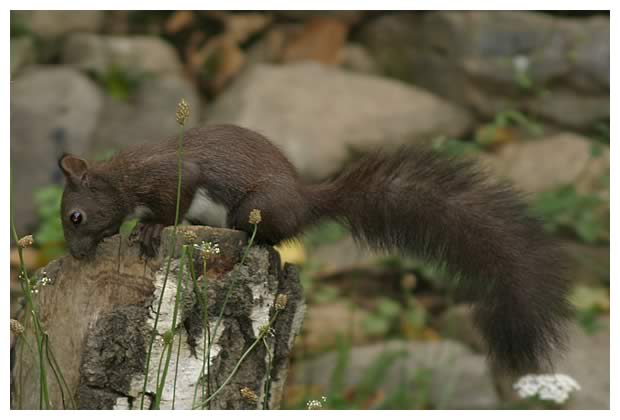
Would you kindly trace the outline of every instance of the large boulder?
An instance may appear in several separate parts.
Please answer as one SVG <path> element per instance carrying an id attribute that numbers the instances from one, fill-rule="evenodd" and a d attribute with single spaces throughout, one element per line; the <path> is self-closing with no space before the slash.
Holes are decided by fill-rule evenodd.
<path id="1" fill-rule="evenodd" d="M 600 154 L 593 154 L 594 145 L 592 140 L 574 133 L 564 132 L 533 141 L 514 143 L 502 147 L 496 154 L 483 156 L 482 160 L 492 172 L 511 181 L 520 189 L 526 192 L 536 193 L 554 189 L 567 184 L 575 184 L 580 192 L 589 192 L 596 191 L 596 186 L 603 175 L 609 174 L 609 149 L 602 145 L 596 147 L 600 149 Z"/>
<path id="2" fill-rule="evenodd" d="M 174 135 L 179 131 L 175 118 L 176 106 L 182 98 L 190 105 L 190 116 L 187 126 L 191 127 L 197 125 L 200 114 L 200 99 L 192 83 L 181 77 L 171 75 L 143 79 L 128 101 L 123 101 L 110 96 L 106 96 L 102 113 L 93 142 L 92 155 L 106 154 L 131 145 L 159 141 Z"/>
<path id="3" fill-rule="evenodd" d="M 103 75 L 112 70 L 151 75 L 171 74 L 179 74 L 182 68 L 179 58 L 172 45 L 157 36 L 106 36 L 84 33 L 79 33 L 68 36 L 62 51 L 62 59 L 64 63 L 84 71 L 89 71 L 99 75 Z"/>
<path id="4" fill-rule="evenodd" d="M 368 46 L 387 74 L 416 84 L 465 105 L 471 106 L 484 116 L 489 117 L 505 109 L 516 108 L 531 112 L 547 120 L 566 126 L 583 129 L 588 128 L 597 120 L 609 117 L 610 30 L 608 17 L 598 16 L 577 19 L 551 16 L 537 12 L 487 11 L 465 12 L 443 11 L 427 13 L 414 12 L 384 15 L 364 26 L 360 36 L 361 41 Z"/>
<path id="5" fill-rule="evenodd" d="M 55 38 L 73 32 L 95 32 L 99 30 L 103 23 L 104 15 L 104 11 L 92 10 L 22 10 L 22 11 L 11 11 L 11 20 L 23 27 L 35 35 L 45 38 Z"/>
<path id="6" fill-rule="evenodd" d="M 209 123 L 233 123 L 262 133 L 278 145 L 304 176 L 318 179 L 332 173 L 348 158 L 351 149 L 367 150 L 377 146 L 389 147 L 410 142 L 429 141 L 438 135 L 459 136 L 471 128 L 472 120 L 464 109 L 446 102 L 430 93 L 397 81 L 349 72 L 313 63 L 304 62 L 285 66 L 259 65 L 252 67 L 218 98 L 213 106 L 207 110 L 206 118 Z"/>
<path id="7" fill-rule="evenodd" d="M 57 165 L 57 160 L 63 152 L 82 154 L 88 151 L 103 103 L 102 95 L 95 84 L 83 75 L 70 68 L 55 66 L 53 67 L 33 67 L 15 80 L 11 85 L 10 109 L 11 129 L 11 158 L 13 174 L 14 213 L 18 234 L 32 233 L 27 229 L 35 222 L 33 191 L 54 182 L 60 182 L 62 177 Z"/>

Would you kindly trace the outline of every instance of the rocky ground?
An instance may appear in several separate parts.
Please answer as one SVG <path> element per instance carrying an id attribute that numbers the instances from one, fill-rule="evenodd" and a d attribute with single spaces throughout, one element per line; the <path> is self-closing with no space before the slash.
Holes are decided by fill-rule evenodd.
<path id="1" fill-rule="evenodd" d="M 174 110 L 181 97 L 191 106 L 190 127 L 219 122 L 238 124 L 264 133 L 279 146 L 308 181 L 333 174 L 351 159 L 377 146 L 389 148 L 416 141 L 448 152 L 475 156 L 496 177 L 508 179 L 524 191 L 551 231 L 562 236 L 575 260 L 576 300 L 579 312 L 568 354 L 557 370 L 573 375 L 583 387 L 565 408 L 609 408 L 609 56 L 609 15 L 569 15 L 528 12 L 175 12 L 25 11 L 11 13 L 11 152 L 15 219 L 19 234 L 34 233 L 41 248 L 28 256 L 31 269 L 41 265 L 62 246 L 56 210 L 61 175 L 56 160 L 64 151 L 98 159 L 128 145 L 154 141 L 175 134 Z M 281 251 L 302 264 L 310 303 L 289 396 L 291 407 L 310 394 L 320 396 L 329 389 L 330 371 L 342 370 L 341 386 L 330 395 L 332 406 L 395 407 L 411 399 L 409 408 L 493 408 L 516 404 L 484 362 L 483 346 L 470 325 L 468 305 L 451 301 L 449 284 L 430 268 L 415 262 L 378 256 L 357 247 L 344 232 L 329 226 L 308 235 L 301 248 L 287 247 Z M 359 386 L 379 356 L 386 354 L 390 361 L 375 369 L 374 388 Z M 404 380 L 414 387 L 416 398 L 394 392 Z M 337 359 L 345 347 L 351 363 L 343 368 Z M 323 372 L 309 379 L 303 372 Z M 342 335 L 346 346 L 334 339 Z"/>

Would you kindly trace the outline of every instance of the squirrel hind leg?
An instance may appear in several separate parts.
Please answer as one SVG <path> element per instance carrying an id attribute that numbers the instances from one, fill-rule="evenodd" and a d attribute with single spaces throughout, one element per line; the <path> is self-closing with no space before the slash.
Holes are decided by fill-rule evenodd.
<path id="1" fill-rule="evenodd" d="M 250 234 L 254 231 L 254 226 L 250 221 L 250 214 L 254 209 L 259 210 L 261 215 L 260 220 L 256 227 L 256 241 L 264 244 L 275 245 L 283 240 L 292 238 L 298 235 L 306 223 L 305 208 L 305 198 L 298 193 L 289 191 L 277 190 L 273 188 L 269 191 L 261 190 L 248 194 L 234 211 L 229 215 L 229 224 L 232 228 L 242 230 Z"/>

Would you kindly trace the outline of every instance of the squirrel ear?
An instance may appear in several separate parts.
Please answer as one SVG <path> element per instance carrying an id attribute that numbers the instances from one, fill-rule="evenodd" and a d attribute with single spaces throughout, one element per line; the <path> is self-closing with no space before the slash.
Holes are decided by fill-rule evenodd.
<path id="1" fill-rule="evenodd" d="M 69 154 L 64 154 L 59 160 L 59 166 L 68 180 L 76 181 L 83 184 L 87 183 L 88 164 L 85 160 Z"/>

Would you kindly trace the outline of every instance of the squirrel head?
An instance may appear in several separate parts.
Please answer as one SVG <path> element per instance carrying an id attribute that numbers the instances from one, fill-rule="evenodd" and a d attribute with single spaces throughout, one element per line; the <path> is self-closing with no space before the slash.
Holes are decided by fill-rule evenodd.
<path id="1" fill-rule="evenodd" d="M 92 169 L 86 160 L 65 153 L 59 160 L 59 166 L 65 177 L 66 183 L 61 202 L 61 218 L 65 240 L 71 254 L 76 258 L 82 258 L 90 256 L 94 253 L 96 247 L 104 238 L 118 233 L 125 216 L 123 202 L 120 192 L 108 181 L 104 175 Z"/>

